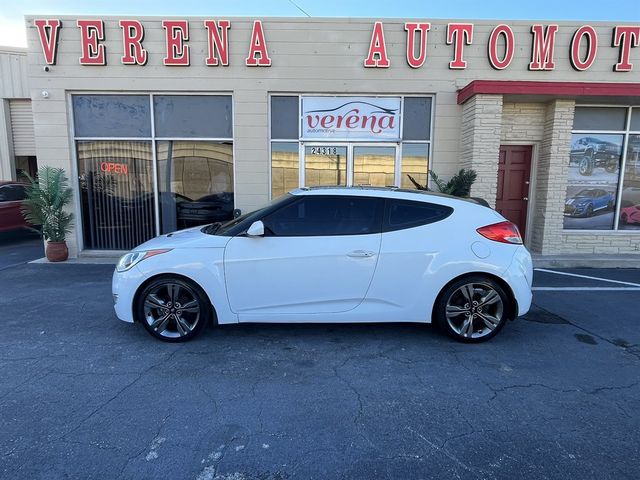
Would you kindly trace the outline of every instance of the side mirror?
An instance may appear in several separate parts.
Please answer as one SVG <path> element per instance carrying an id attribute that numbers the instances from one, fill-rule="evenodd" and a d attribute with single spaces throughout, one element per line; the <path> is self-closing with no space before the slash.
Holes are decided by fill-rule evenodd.
<path id="1" fill-rule="evenodd" d="M 259 220 L 251 224 L 251 225 L 246 232 L 249 237 L 259 237 L 264 235 L 264 226 L 263 222 Z"/>

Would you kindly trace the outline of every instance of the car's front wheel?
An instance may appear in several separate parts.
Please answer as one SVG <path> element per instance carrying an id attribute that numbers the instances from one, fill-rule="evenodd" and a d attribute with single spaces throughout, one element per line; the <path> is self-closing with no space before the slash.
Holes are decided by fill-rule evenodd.
<path id="1" fill-rule="evenodd" d="M 169 342 L 180 342 L 189 340 L 196 336 L 211 319 L 211 308 L 205 293 L 198 285 L 184 278 L 168 276 L 158 278 L 147 284 L 137 296 L 134 310 L 136 314 L 136 320 L 140 322 L 150 334 L 161 340 Z"/>
<path id="2" fill-rule="evenodd" d="M 469 343 L 476 343 L 488 340 L 495 336 L 504 326 L 509 317 L 512 303 L 508 295 L 500 285 L 489 277 L 474 275 L 457 280 L 445 288 L 438 298 L 435 309 L 435 319 L 439 327 L 456 340 Z"/>
<path id="3" fill-rule="evenodd" d="M 593 161 L 591 157 L 589 156 L 584 156 L 581 160 L 579 164 L 579 173 L 584 176 L 588 176 L 592 175 L 593 169 Z"/>

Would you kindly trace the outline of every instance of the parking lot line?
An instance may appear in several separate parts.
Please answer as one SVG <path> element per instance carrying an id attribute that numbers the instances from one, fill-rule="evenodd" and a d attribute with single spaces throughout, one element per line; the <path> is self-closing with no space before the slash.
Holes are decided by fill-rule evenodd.
<path id="1" fill-rule="evenodd" d="M 640 287 L 640 283 L 635 283 L 616 280 L 598 277 L 584 275 L 566 272 L 562 272 L 540 268 L 536 268 L 535 271 L 560 275 L 562 275 L 580 278 L 618 284 L 627 285 L 634 287 Z M 588 289 L 595 290 L 600 287 L 583 287 L 583 289 Z M 574 289 L 579 287 L 569 287 L 567 288 Z M 546 288 L 544 287 L 537 287 L 540 288 Z"/>
<path id="2" fill-rule="evenodd" d="M 532 287 L 532 291 L 640 291 L 640 287 Z"/>

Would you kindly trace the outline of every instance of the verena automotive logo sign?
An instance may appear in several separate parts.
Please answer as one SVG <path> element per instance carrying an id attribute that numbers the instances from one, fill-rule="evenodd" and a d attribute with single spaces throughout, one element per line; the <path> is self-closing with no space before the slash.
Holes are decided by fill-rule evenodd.
<path id="1" fill-rule="evenodd" d="M 375 141 L 397 141 L 400 137 L 400 125 L 401 101 L 399 97 L 302 97 L 302 106 L 301 131 L 303 140 L 318 139 L 362 140 Z"/>

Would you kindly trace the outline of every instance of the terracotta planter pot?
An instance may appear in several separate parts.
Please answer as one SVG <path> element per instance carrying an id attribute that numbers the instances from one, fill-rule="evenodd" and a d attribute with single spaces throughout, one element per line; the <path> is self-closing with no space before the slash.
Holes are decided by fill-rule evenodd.
<path id="1" fill-rule="evenodd" d="M 48 241 L 46 247 L 45 251 L 47 259 L 51 262 L 59 262 L 67 260 L 68 256 L 68 249 L 65 241 L 59 242 L 54 242 Z"/>

